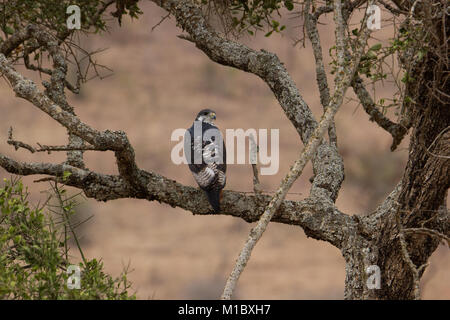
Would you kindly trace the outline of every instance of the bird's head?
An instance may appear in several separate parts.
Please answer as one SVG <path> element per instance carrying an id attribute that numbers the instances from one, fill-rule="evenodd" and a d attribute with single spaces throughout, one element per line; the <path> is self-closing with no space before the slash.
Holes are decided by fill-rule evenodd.
<path id="1" fill-rule="evenodd" d="M 198 121 L 202 121 L 213 124 L 212 123 L 216 118 L 216 112 L 210 109 L 202 109 L 198 114 L 195 120 Z"/>

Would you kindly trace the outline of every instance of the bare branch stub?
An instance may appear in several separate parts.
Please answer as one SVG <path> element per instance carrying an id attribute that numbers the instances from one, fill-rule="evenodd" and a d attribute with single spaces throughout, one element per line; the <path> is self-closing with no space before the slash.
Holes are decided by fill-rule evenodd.
<path id="1" fill-rule="evenodd" d="M 13 139 L 13 129 L 11 126 L 10 129 L 8 131 L 8 138 L 7 143 L 14 146 L 16 151 L 17 150 L 20 148 L 23 148 L 28 150 L 32 153 L 36 153 L 36 149 L 31 146 L 30 145 L 20 141 L 16 140 Z"/>
<path id="2" fill-rule="evenodd" d="M 369 116 L 369 120 L 375 122 L 382 128 L 391 134 L 393 140 L 391 148 L 391 151 L 394 151 L 401 142 L 407 133 L 411 124 L 394 123 L 380 112 L 374 102 L 372 98 L 367 90 L 364 86 L 363 81 L 359 75 L 355 75 L 355 76 L 352 82 L 352 86 L 354 91 L 358 97 L 364 110 Z"/>
<path id="3" fill-rule="evenodd" d="M 15 33 L 10 37 L 4 41 L 0 47 L 0 52 L 4 54 L 5 56 L 9 56 L 13 51 L 25 41 L 29 39 L 31 36 L 31 30 L 27 28 L 26 29 L 22 29 Z"/>

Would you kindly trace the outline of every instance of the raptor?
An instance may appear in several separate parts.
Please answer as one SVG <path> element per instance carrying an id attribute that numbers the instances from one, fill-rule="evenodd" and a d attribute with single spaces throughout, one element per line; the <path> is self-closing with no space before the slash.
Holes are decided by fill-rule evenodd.
<path id="1" fill-rule="evenodd" d="M 220 203 L 221 193 L 226 183 L 226 153 L 225 146 L 221 132 L 214 124 L 214 120 L 216 120 L 216 114 L 213 110 L 207 109 L 203 109 L 197 115 L 191 127 L 186 132 L 184 141 L 185 149 L 185 153 L 189 168 L 192 173 L 194 178 L 201 189 L 204 190 L 211 205 L 215 213 L 220 212 Z"/>

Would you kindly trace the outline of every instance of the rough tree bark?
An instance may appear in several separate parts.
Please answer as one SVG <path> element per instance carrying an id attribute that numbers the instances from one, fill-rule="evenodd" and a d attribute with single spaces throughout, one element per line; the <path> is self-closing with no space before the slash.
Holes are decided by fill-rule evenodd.
<path id="1" fill-rule="evenodd" d="M 339 0 L 313 10 L 311 1 L 306 1 L 304 13 L 307 35 L 312 44 L 316 65 L 317 81 L 327 126 L 316 120 L 283 64 L 276 55 L 263 50 L 257 51 L 222 36 L 209 25 L 198 2 L 189 0 L 152 0 L 175 18 L 179 27 L 187 33 L 180 37 L 190 41 L 214 62 L 257 75 L 268 85 L 305 146 L 313 141 L 314 147 L 302 163 L 311 157 L 314 173 L 309 197 L 300 201 L 290 201 L 261 194 L 252 195 L 226 190 L 222 202 L 223 214 L 239 217 L 249 222 L 258 221 L 265 211 L 271 212 L 270 221 L 300 226 L 309 237 L 328 242 L 341 250 L 346 263 L 345 299 L 417 299 L 417 279 L 425 269 L 424 265 L 437 246 L 441 238 L 450 237 L 448 212 L 444 206 L 450 184 L 450 113 L 448 109 L 448 52 L 447 41 L 450 37 L 447 16 L 431 17 L 426 14 L 426 6 L 410 7 L 402 2 L 393 1 L 393 5 L 385 5 L 394 15 L 405 14 L 423 20 L 433 31 L 433 50 L 428 51 L 424 59 L 409 69 L 418 81 L 408 83 L 407 90 L 413 101 L 406 104 L 407 120 L 395 123 L 378 111 L 356 68 L 350 73 L 344 72 L 346 64 L 358 52 L 350 50 L 346 36 L 347 20 L 353 10 L 368 3 L 363 1 L 344 2 L 341 9 Z M 8 144 L 31 151 L 68 151 L 68 161 L 62 164 L 42 163 L 21 163 L 0 154 L 0 167 L 11 173 L 22 175 L 48 175 L 52 179 L 59 179 L 68 171 L 64 183 L 84 191 L 85 195 L 103 202 L 121 198 L 137 198 L 164 203 L 198 214 L 210 214 L 209 205 L 203 193 L 198 189 L 180 184 L 157 173 L 140 169 L 135 161 L 134 151 L 125 133 L 120 131 L 99 131 L 82 122 L 67 102 L 64 89 L 78 91 L 66 81 L 67 66 L 59 45 L 71 32 L 54 35 L 41 26 L 29 24 L 2 42 L 0 48 L 0 72 L 8 80 L 17 96 L 26 100 L 66 128 L 69 134 L 68 146 L 44 146 L 36 149 L 23 142 L 15 140 L 10 132 Z M 335 204 L 344 176 L 343 160 L 339 154 L 333 116 L 342 101 L 347 86 L 351 86 L 371 119 L 393 136 L 393 150 L 412 127 L 409 156 L 402 180 L 378 208 L 373 212 L 363 216 L 352 215 L 341 212 Z M 16 72 L 11 54 L 22 46 L 31 52 L 38 47 L 46 48 L 53 60 L 53 70 L 43 70 L 51 78 L 42 92 L 34 82 Z M 324 66 L 317 24 L 321 15 L 334 11 L 337 31 L 337 52 L 340 63 L 335 82 L 334 95 L 330 93 Z M 106 175 L 91 171 L 84 166 L 83 153 L 85 151 L 114 151 L 119 175 Z M 367 285 L 367 267 L 377 264 L 381 271 L 381 289 L 370 289 Z M 323 133 L 328 129 L 329 141 L 313 134 L 317 130 Z M 96 15 L 101 15 L 114 1 L 107 1 Z M 435 60 L 441 61 L 440 68 L 435 67 Z M 443 2 L 433 0 L 438 6 Z"/>

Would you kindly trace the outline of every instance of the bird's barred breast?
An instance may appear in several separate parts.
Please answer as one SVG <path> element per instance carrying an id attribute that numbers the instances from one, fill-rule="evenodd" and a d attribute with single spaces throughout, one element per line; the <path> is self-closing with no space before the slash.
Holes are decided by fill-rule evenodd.
<path id="1" fill-rule="evenodd" d="M 211 168 L 207 166 L 197 173 L 193 172 L 193 175 L 197 183 L 202 187 L 207 187 L 214 179 L 216 175 L 215 171 Z"/>

